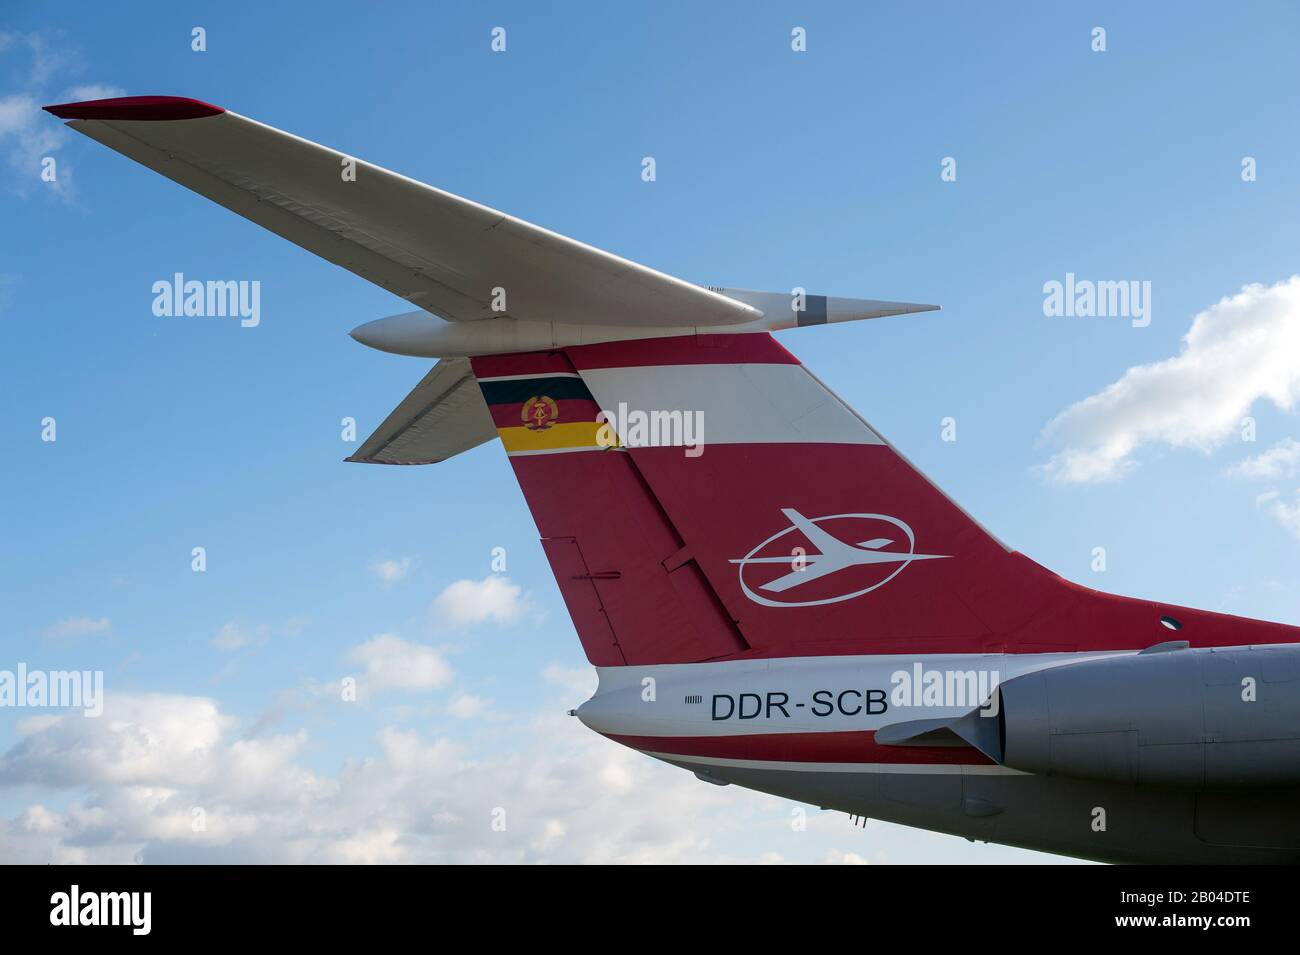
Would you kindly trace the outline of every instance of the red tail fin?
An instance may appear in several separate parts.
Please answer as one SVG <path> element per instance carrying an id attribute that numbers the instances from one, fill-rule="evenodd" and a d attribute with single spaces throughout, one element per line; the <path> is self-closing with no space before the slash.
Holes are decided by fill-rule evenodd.
<path id="1" fill-rule="evenodd" d="M 583 346 L 554 352 L 474 358 L 473 368 L 543 538 L 543 544 L 587 654 L 593 665 L 676 663 L 735 656 L 1116 649 L 1150 646 L 1174 636 L 1159 621 L 1168 608 L 1077 588 L 1001 544 L 947 497 L 767 334 L 687 336 Z M 1296 641 L 1296 630 L 1181 610 L 1177 623 L 1197 622 L 1180 635 L 1198 644 Z M 612 417 L 612 428 L 601 432 L 600 410 Z M 612 429 L 623 447 L 606 447 Z"/>

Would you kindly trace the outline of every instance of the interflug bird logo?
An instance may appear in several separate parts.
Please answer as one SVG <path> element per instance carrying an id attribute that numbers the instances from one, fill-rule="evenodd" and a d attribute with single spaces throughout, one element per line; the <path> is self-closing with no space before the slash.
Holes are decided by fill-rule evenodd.
<path id="1" fill-rule="evenodd" d="M 534 431 L 548 430 L 558 418 L 558 407 L 555 401 L 547 395 L 530 397 L 522 406 L 521 419 L 525 426 Z"/>
<path id="2" fill-rule="evenodd" d="M 913 561 L 943 559 L 952 555 L 916 554 L 913 530 L 901 520 L 884 514 L 856 513 L 807 518 L 793 508 L 781 508 L 790 525 L 757 544 L 746 556 L 729 561 L 738 566 L 739 585 L 749 599 L 764 606 L 779 607 L 817 606 L 860 597 L 888 583 Z M 804 538 L 817 552 L 808 554 L 801 545 L 797 552 L 789 545 Z M 855 542 L 854 538 L 884 531 L 889 534 Z M 802 592 L 793 599 L 783 599 L 780 595 L 798 589 Z M 807 586 L 823 580 L 820 586 Z"/>

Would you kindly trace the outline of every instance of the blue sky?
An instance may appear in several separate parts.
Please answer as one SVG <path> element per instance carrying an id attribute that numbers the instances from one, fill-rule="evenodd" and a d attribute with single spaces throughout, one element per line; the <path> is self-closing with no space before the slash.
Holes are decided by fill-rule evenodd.
<path id="1" fill-rule="evenodd" d="M 0 321 L 4 329 L 4 647 L 0 667 L 96 668 L 150 720 L 198 732 L 160 745 L 28 722 L 36 711 L 0 711 L 0 853 L 30 859 L 728 858 L 803 861 L 1045 861 L 1045 857 L 828 816 L 792 835 L 787 802 L 710 788 L 590 736 L 561 712 L 582 700 L 586 665 L 503 454 L 494 443 L 434 468 L 345 465 L 340 419 L 355 416 L 362 439 L 423 375 L 428 363 L 362 349 L 345 332 L 410 306 L 39 115 L 35 107 L 86 93 L 171 94 L 204 99 L 700 284 L 942 303 L 943 313 L 784 333 L 781 340 L 995 534 L 1064 576 L 1107 590 L 1299 623 L 1300 513 L 1295 511 L 1300 361 L 1296 345 L 1296 271 L 1300 135 L 1294 123 L 1296 8 L 1284 3 L 1137 9 L 1125 4 L 694 5 L 323 4 L 310 14 L 251 3 L 13 6 L 0 18 Z M 173 275 L 260 280 L 262 324 L 154 317 L 151 285 Z M 1045 317 L 1043 285 L 1066 276 L 1151 282 L 1153 319 Z M 410 647 L 425 676 L 345 707 L 329 694 L 341 675 L 363 669 L 385 634 Z M 454 817 L 526 787 L 539 786 L 525 822 L 501 839 L 453 833 L 420 794 L 433 787 Z M 485 620 L 450 621 L 447 586 L 488 577 L 493 547 L 506 548 L 510 586 Z M 1050 462 L 1129 442 L 1103 480 L 1076 480 Z M 197 799 L 229 823 L 201 838 L 173 830 Z M 1178 360 L 1194 316 L 1205 311 L 1219 345 Z M 274 783 L 320 801 L 259 816 Z M 1257 420 L 1257 441 L 1242 443 L 1234 426 L 1243 408 Z M 1253 282 L 1265 286 L 1230 308 L 1210 308 Z M 493 26 L 507 28 L 507 52 L 488 50 Z M 191 572 L 192 547 L 207 548 L 208 571 Z M 40 181 L 44 156 L 57 159 L 58 183 Z M 794 26 L 807 28 L 808 52 L 790 51 Z M 375 569 L 385 560 L 408 569 L 388 582 Z M 191 51 L 192 27 L 206 28 L 207 52 Z M 956 158 L 957 181 L 940 181 L 943 157 Z M 40 440 L 44 417 L 57 419 L 57 442 Z M 1106 27 L 1106 52 L 1089 48 L 1094 26 Z M 640 179 L 645 155 L 656 157 L 657 181 Z M 1257 180 L 1242 181 L 1242 157 L 1256 159 Z M 161 810 L 141 792 L 178 793 Z M 1107 571 L 1092 571 L 1093 548 L 1106 548 Z M 959 440 L 939 439 L 950 415 Z"/>

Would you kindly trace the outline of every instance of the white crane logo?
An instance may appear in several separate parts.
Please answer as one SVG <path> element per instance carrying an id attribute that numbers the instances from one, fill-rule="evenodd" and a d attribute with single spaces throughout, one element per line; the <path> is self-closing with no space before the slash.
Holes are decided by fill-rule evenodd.
<path id="1" fill-rule="evenodd" d="M 889 515 L 864 513 L 838 514 L 809 519 L 793 508 L 781 508 L 790 525 L 762 541 L 743 557 L 729 560 L 737 565 L 740 586 L 749 599 L 764 606 L 779 607 L 817 606 L 852 599 L 875 590 L 892 580 L 913 561 L 948 558 L 952 555 L 916 554 L 913 530 L 904 522 Z M 897 564 L 885 577 L 861 587 L 851 584 L 855 589 L 841 594 L 800 601 L 775 599 L 757 593 L 755 589 L 772 594 L 782 594 L 854 567 Z M 822 523 L 841 522 L 848 520 L 883 522 L 897 528 L 905 539 L 906 550 L 883 550 L 893 544 L 903 545 L 904 541 L 886 537 L 878 537 L 854 543 L 843 540 L 821 527 Z M 759 555 L 783 538 L 794 533 L 802 534 L 818 553 Z M 774 566 L 785 565 L 791 568 L 789 572 L 770 581 L 751 586 L 753 576 L 747 576 L 748 569 Z"/>

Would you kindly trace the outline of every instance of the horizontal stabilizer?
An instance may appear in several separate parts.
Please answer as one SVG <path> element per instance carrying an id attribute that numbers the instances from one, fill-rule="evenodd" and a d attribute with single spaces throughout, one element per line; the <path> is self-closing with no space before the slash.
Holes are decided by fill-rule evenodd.
<path id="1" fill-rule="evenodd" d="M 466 359 L 440 360 L 425 377 L 347 461 L 359 463 L 397 464 L 411 465 L 436 463 L 491 440 L 497 436 L 487 405 Z"/>
<path id="2" fill-rule="evenodd" d="M 181 97 L 121 97 L 45 107 L 78 131 L 331 262 L 447 320 L 460 321 L 497 318 L 614 326 L 723 326 L 754 321 L 759 311 L 741 302 L 221 108 Z"/>

